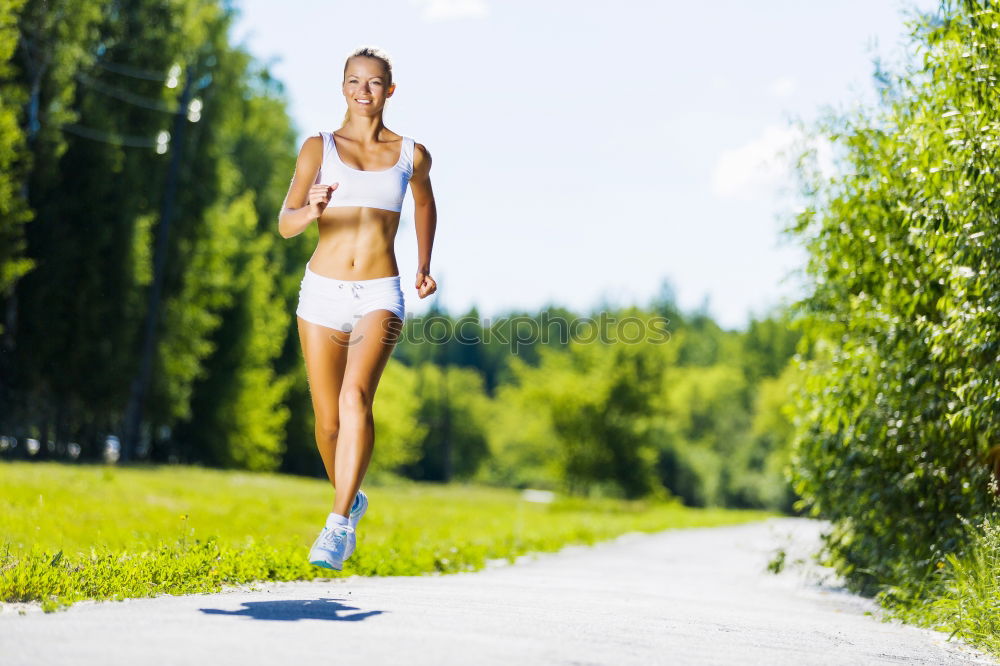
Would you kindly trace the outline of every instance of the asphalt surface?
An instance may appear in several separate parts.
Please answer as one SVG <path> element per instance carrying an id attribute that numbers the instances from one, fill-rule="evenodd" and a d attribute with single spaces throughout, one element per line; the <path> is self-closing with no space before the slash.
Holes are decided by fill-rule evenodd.
<path id="1" fill-rule="evenodd" d="M 556 553 L 525 556 L 513 565 L 494 565 L 480 572 L 408 577 L 349 577 L 307 582 L 257 584 L 214 594 L 172 596 L 111 602 L 81 602 L 64 611 L 45 614 L 36 605 L 4 604 L 0 610 L 0 664 L 7 666 L 153 664 L 354 664 L 461 665 L 606 664 L 997 664 L 994 660 L 940 633 L 878 619 L 875 604 L 841 590 L 828 572 L 807 561 L 822 525 L 806 519 L 785 518 L 735 527 L 675 530 L 650 535 L 634 533 L 593 546 L 573 546 Z M 766 565 L 779 546 L 788 550 L 788 564 L 780 576 L 766 572 Z"/>

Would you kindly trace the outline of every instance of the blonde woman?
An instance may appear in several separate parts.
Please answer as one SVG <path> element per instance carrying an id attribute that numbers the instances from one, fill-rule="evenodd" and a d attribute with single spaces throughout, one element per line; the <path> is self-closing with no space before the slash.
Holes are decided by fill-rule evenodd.
<path id="1" fill-rule="evenodd" d="M 418 255 L 415 288 L 420 299 L 435 293 L 437 286 L 429 271 L 436 223 L 436 208 L 429 175 L 432 157 L 424 146 L 392 131 L 383 124 L 383 109 L 395 90 L 390 59 L 380 48 L 362 47 L 347 56 L 342 87 L 348 110 L 341 128 L 308 137 L 301 147 L 291 184 L 279 217 L 279 232 L 285 239 L 301 234 L 315 219 L 319 230 L 319 243 L 306 265 L 297 308 L 297 322 L 315 416 L 315 438 L 329 479 L 335 489 L 332 511 L 310 551 L 309 560 L 315 565 L 340 570 L 355 548 L 357 526 L 369 503 L 360 487 L 374 449 L 373 401 L 380 378 L 401 332 L 405 306 L 394 249 L 402 202 L 408 183 L 414 200 Z"/>

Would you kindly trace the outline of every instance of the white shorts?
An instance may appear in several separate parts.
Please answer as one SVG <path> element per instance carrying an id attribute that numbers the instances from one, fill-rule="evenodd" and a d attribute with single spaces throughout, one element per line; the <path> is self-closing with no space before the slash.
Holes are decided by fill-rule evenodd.
<path id="1" fill-rule="evenodd" d="M 312 272 L 307 261 L 305 273 L 300 285 L 299 300 L 296 314 L 304 320 L 344 332 L 350 332 L 364 314 L 380 309 L 387 309 L 403 320 L 405 311 L 404 297 L 400 285 L 400 275 L 356 281 L 339 280 Z"/>

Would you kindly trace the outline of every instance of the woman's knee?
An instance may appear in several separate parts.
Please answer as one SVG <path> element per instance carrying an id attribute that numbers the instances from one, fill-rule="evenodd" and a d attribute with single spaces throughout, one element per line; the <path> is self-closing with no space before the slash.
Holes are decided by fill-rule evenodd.
<path id="1" fill-rule="evenodd" d="M 339 404 L 341 412 L 348 412 L 354 414 L 369 412 L 371 409 L 371 398 L 361 385 L 343 385 L 340 395 Z"/>
<path id="2" fill-rule="evenodd" d="M 336 442 L 340 426 L 339 419 L 339 415 L 333 415 L 325 416 L 317 415 L 316 420 L 316 431 L 317 439 L 324 441 L 331 441 Z"/>

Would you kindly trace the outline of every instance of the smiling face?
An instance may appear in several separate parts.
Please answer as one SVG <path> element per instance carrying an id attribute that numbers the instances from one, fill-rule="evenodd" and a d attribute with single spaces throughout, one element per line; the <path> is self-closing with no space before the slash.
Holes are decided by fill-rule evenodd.
<path id="1" fill-rule="evenodd" d="M 358 113 L 364 115 L 373 115 L 381 112 L 387 98 L 391 96 L 395 88 L 395 84 L 389 84 L 388 76 L 383 63 L 380 59 L 364 56 L 358 56 L 350 59 L 347 63 L 343 85 L 343 93 L 351 113 Z"/>

